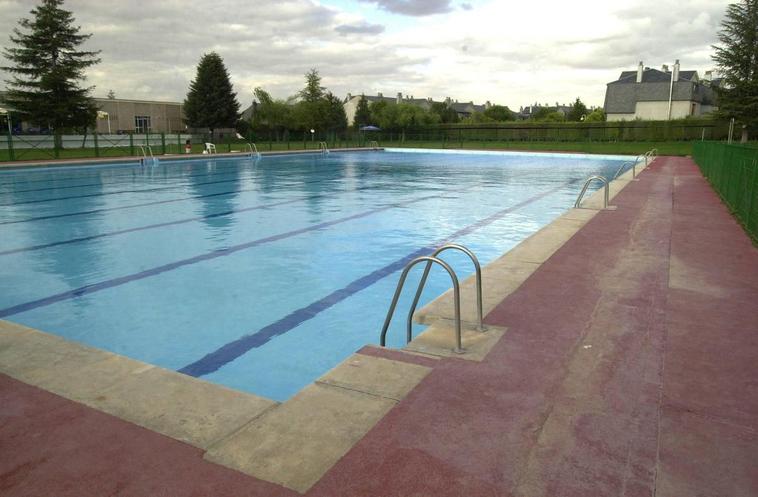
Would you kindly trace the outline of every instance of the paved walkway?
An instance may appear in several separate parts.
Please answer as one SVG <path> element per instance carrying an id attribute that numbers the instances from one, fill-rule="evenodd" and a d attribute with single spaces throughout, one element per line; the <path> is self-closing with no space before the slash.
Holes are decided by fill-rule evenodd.
<path id="1" fill-rule="evenodd" d="M 599 213 L 514 293 L 489 314 L 487 322 L 510 329 L 482 363 L 445 359 L 307 493 L 314 496 L 667 496 L 758 496 L 758 253 L 688 158 L 660 158 L 614 200 L 619 209 Z M 199 450 L 0 375 L 0 494 L 6 496 L 292 495 L 296 493 L 206 462 Z"/>

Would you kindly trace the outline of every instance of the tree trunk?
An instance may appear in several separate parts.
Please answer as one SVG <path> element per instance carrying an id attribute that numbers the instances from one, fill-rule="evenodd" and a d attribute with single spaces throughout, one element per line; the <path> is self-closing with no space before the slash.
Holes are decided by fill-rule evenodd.
<path id="1" fill-rule="evenodd" d="M 748 141 L 748 129 L 746 125 L 743 125 L 742 127 L 741 138 L 741 143 L 747 143 Z"/>

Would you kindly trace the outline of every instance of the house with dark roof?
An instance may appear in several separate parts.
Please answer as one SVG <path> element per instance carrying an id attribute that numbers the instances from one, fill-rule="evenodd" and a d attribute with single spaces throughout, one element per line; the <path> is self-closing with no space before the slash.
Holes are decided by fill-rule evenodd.
<path id="1" fill-rule="evenodd" d="M 617 80 L 607 84 L 604 108 L 608 121 L 643 119 L 648 120 L 663 120 L 676 119 L 707 114 L 716 109 L 716 103 L 714 89 L 719 84 L 719 80 L 710 78 L 711 73 L 707 72 L 704 81 L 699 78 L 697 71 L 681 71 L 678 59 L 671 70 L 665 64 L 660 70 L 644 67 L 641 61 L 636 71 L 624 71 Z"/>

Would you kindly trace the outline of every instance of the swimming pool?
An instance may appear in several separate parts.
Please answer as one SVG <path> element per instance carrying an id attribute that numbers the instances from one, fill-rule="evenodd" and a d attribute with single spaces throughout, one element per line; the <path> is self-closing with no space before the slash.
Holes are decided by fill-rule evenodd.
<path id="1" fill-rule="evenodd" d="M 133 164 L 0 171 L 0 318 L 275 400 L 285 400 L 365 344 L 376 343 L 400 270 L 408 261 L 449 240 L 467 245 L 486 264 L 570 208 L 584 180 L 593 173 L 610 177 L 628 157 L 503 153 L 444 153 L 387 151 L 277 156 L 163 162 L 155 168 Z M 451 286 L 446 274 L 433 271 L 422 304 Z M 472 272 L 470 262 L 455 252 L 445 256 L 463 279 Z M 389 346 L 403 346 L 403 319 L 397 318 L 389 332 Z M 414 280 L 410 280 L 398 312 L 409 307 Z"/>

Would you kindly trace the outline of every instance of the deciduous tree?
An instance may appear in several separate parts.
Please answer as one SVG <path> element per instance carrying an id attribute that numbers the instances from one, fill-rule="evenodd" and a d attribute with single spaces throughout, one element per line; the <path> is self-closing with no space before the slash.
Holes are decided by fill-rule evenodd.
<path id="1" fill-rule="evenodd" d="M 587 116 L 588 110 L 585 104 L 577 97 L 566 117 L 567 121 L 575 121 L 577 122 L 582 121 L 582 118 Z"/>
<path id="2" fill-rule="evenodd" d="M 515 120 L 516 116 L 507 106 L 493 105 L 486 109 L 483 114 L 494 121 L 502 122 Z"/>

